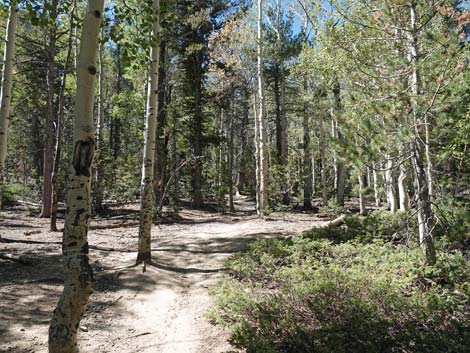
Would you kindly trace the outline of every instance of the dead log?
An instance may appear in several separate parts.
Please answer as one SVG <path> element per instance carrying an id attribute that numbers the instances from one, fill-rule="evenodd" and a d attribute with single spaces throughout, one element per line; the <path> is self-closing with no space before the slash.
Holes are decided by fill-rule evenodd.
<path id="1" fill-rule="evenodd" d="M 345 223 L 346 215 L 344 214 L 336 218 L 325 223 L 324 225 L 320 226 L 320 228 L 332 228 L 340 226 L 344 224 Z"/>

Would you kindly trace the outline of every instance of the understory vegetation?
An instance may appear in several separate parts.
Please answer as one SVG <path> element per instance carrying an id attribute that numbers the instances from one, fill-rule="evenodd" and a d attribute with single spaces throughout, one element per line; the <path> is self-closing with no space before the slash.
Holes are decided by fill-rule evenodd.
<path id="1" fill-rule="evenodd" d="M 470 234 L 458 233 L 468 220 L 468 213 L 462 209 L 454 212 L 459 221 L 450 227 L 441 226 L 442 234 L 438 240 L 439 256 L 435 266 L 427 266 L 424 262 L 421 248 L 409 237 L 416 225 L 408 221 L 412 218 L 408 213 L 390 214 L 384 211 L 376 211 L 365 217 L 349 216 L 342 227 L 313 229 L 294 239 L 263 240 L 251 244 L 245 253 L 233 256 L 226 264 L 230 277 L 220 282 L 212 292 L 217 302 L 209 314 L 213 322 L 232 328 L 231 342 L 234 346 L 258 353 L 319 352 L 437 352 L 467 352 L 470 345 L 470 262 L 464 243 Z M 454 240 L 448 240 L 451 233 Z"/>

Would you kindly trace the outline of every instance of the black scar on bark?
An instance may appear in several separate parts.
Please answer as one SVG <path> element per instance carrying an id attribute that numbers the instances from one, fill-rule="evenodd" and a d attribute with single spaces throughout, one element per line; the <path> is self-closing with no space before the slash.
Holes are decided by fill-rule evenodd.
<path id="1" fill-rule="evenodd" d="M 80 273 L 79 277 L 80 287 L 83 288 L 88 287 L 89 283 L 93 281 L 93 272 L 92 268 L 89 263 L 89 259 L 87 255 L 80 255 Z"/>
<path id="2" fill-rule="evenodd" d="M 81 249 L 81 253 L 84 254 L 88 254 L 89 252 L 89 246 L 88 242 L 84 244 Z"/>
<path id="3" fill-rule="evenodd" d="M 79 226 L 80 224 L 80 219 L 81 215 L 86 213 L 87 212 L 86 209 L 82 208 L 81 208 L 76 211 L 75 219 L 73 223 L 74 226 Z"/>
<path id="4" fill-rule="evenodd" d="M 85 141 L 82 140 L 77 142 L 74 149 L 73 162 L 73 166 L 77 176 L 83 176 L 90 177 L 90 171 L 93 159 L 94 152 L 95 148 L 95 142 L 90 138 Z"/>
<path id="5" fill-rule="evenodd" d="M 90 65 L 89 67 L 88 65 L 88 70 L 91 75 L 96 75 L 97 71 L 96 67 L 94 65 Z"/>

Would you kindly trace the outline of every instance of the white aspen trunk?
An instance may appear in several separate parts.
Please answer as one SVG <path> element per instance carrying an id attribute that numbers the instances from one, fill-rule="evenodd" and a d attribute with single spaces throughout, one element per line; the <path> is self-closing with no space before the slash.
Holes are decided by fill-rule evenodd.
<path id="1" fill-rule="evenodd" d="M 338 183 L 338 174 L 337 157 L 336 150 L 333 150 L 332 154 L 333 168 L 333 173 L 334 181 L 333 186 L 336 190 Z M 331 108 L 331 114 L 332 118 L 331 123 L 331 135 L 333 139 L 336 139 L 337 137 L 336 124 L 334 118 L 335 114 L 334 113 L 334 108 Z"/>
<path id="2" fill-rule="evenodd" d="M 427 129 L 427 119 L 423 120 L 421 115 L 417 98 L 421 94 L 420 83 L 420 78 L 418 66 L 419 56 L 418 45 L 417 24 L 416 1 L 412 0 L 410 4 L 410 20 L 409 43 L 409 60 L 412 68 L 411 83 L 411 93 L 412 91 L 411 103 L 413 114 L 414 133 L 413 142 L 413 152 L 412 159 L 415 178 L 415 185 L 416 189 L 415 194 L 417 213 L 419 228 L 419 240 L 426 253 L 426 260 L 428 264 L 432 265 L 436 263 L 436 253 L 433 236 L 434 221 L 434 217 L 432 209 L 432 204 L 429 187 L 430 183 L 424 165 L 424 154 L 427 153 L 426 146 L 427 142 L 423 142 L 422 137 L 422 128 Z"/>
<path id="3" fill-rule="evenodd" d="M 385 177 L 387 197 L 387 201 L 390 208 L 391 213 L 396 213 L 398 208 L 397 206 L 396 189 L 395 185 L 394 168 L 394 163 L 391 155 L 387 153 L 386 159 L 387 157 L 387 162 L 386 166 Z"/>
<path id="4" fill-rule="evenodd" d="M 156 129 L 158 109 L 159 60 L 160 56 L 160 47 L 158 39 L 152 46 L 150 55 L 149 76 L 147 99 L 147 103 L 146 122 L 144 140 L 144 150 L 142 168 L 141 195 L 140 216 L 138 247 L 137 264 L 144 263 L 144 271 L 146 263 L 151 263 L 151 230 L 154 204 L 153 199 L 154 163 L 156 143 Z M 153 37 L 159 39 L 160 26 L 159 11 L 159 0 L 153 0 L 152 6 L 154 17 Z"/>
<path id="5" fill-rule="evenodd" d="M 376 163 L 374 162 L 372 163 L 373 183 L 374 195 L 376 207 L 380 207 L 381 206 L 381 202 L 379 190 L 378 173 L 376 169 Z"/>
<path id="6" fill-rule="evenodd" d="M 430 124 L 428 115 L 427 113 L 424 117 L 425 135 L 425 152 L 427 164 L 426 168 L 428 184 L 428 189 L 429 197 L 431 201 L 432 202 L 434 198 L 434 194 L 433 173 L 433 165 L 430 148 Z"/>
<path id="7" fill-rule="evenodd" d="M 13 67 L 13 60 L 15 53 L 15 49 L 16 31 L 18 15 L 18 10 L 15 6 L 11 6 L 10 10 L 5 39 L 4 58 L 4 62 L 1 80 L 0 105 L 0 211 L 2 208 L 2 202 L 5 172 L 5 166 L 7 154 L 7 148 L 8 130 L 10 115 L 10 109 L 12 85 Z"/>
<path id="8" fill-rule="evenodd" d="M 100 42 L 99 48 L 98 65 L 99 65 L 98 72 L 99 76 L 98 85 L 98 104 L 97 131 L 96 135 L 97 143 L 96 168 L 95 179 L 96 183 L 95 196 L 95 203 L 94 208 L 98 211 L 103 209 L 103 198 L 104 194 L 103 171 L 104 167 L 103 162 L 103 158 L 101 150 L 103 146 L 104 109 L 104 84 L 103 61 L 103 46 Z"/>
<path id="9" fill-rule="evenodd" d="M 398 185 L 399 203 L 399 207 L 400 211 L 407 211 L 409 208 L 409 198 L 407 189 L 406 185 L 406 181 L 408 178 L 408 172 L 406 167 L 403 162 L 400 165 L 399 169 L 400 171 L 398 179 Z"/>
<path id="10" fill-rule="evenodd" d="M 258 115 L 257 111 L 258 107 L 258 103 L 256 98 L 256 94 L 254 94 L 253 101 L 253 111 L 255 123 L 255 152 L 256 174 L 256 207 L 257 215 L 261 217 L 262 210 L 261 206 L 260 187 L 261 183 L 260 170 L 260 147 L 259 138 Z"/>
<path id="11" fill-rule="evenodd" d="M 259 136 L 260 148 L 259 146 L 260 154 L 260 176 L 261 180 L 260 185 L 260 208 L 263 214 L 268 213 L 268 152 L 267 147 L 266 124 L 264 115 L 265 111 L 264 83 L 263 76 L 263 66 L 262 43 L 263 38 L 262 27 L 262 0 L 258 0 L 257 40 L 257 66 L 259 106 L 258 121 Z"/>
<path id="12" fill-rule="evenodd" d="M 89 0 L 83 24 L 81 45 L 78 63 L 77 84 L 74 118 L 74 148 L 72 165 L 69 172 L 67 199 L 67 210 L 62 244 L 64 264 L 64 289 L 54 312 L 49 329 L 49 353 L 79 353 L 77 342 L 77 330 L 92 291 L 93 272 L 89 262 L 89 248 L 87 236 L 91 209 L 90 195 L 92 166 L 95 147 L 95 134 L 93 122 L 93 110 L 95 90 L 97 49 L 100 27 L 104 5 L 104 0 Z"/>

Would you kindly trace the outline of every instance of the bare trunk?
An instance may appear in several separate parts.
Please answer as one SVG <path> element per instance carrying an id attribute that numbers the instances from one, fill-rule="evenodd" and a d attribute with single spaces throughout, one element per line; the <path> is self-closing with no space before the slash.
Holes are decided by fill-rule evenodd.
<path id="1" fill-rule="evenodd" d="M 360 215 L 364 215 L 363 216 L 367 214 L 366 204 L 364 194 L 365 187 L 364 182 L 364 176 L 362 172 L 359 172 L 358 176 L 359 188 L 359 203 Z"/>
<path id="2" fill-rule="evenodd" d="M 158 42 L 151 49 L 150 57 L 146 120 L 144 143 L 144 151 L 142 169 L 141 194 L 140 217 L 137 264 L 144 263 L 151 263 L 151 231 L 153 215 L 153 192 L 154 170 L 154 163 L 156 143 L 156 129 L 158 109 L 159 57 L 160 58 L 159 51 L 160 47 Z M 153 37 L 159 36 L 159 29 L 160 25 L 159 18 L 159 0 L 153 0 L 153 9 L 155 16 L 153 31 Z"/>
<path id="3" fill-rule="evenodd" d="M 325 142 L 326 144 L 325 138 L 324 119 L 321 114 L 319 122 L 319 146 L 321 162 L 321 173 L 322 201 L 322 205 L 325 206 L 328 204 L 328 200 L 326 180 L 326 153 L 325 148 L 326 150 Z"/>
<path id="4" fill-rule="evenodd" d="M 234 129 L 233 124 L 234 118 L 230 116 L 228 143 L 227 149 L 228 157 L 227 179 L 228 183 L 229 199 L 229 204 L 230 212 L 235 212 L 234 204 L 234 200 L 233 195 L 234 197 L 233 182 L 233 176 L 234 154 Z"/>
<path id="5" fill-rule="evenodd" d="M 57 31 L 56 22 L 58 4 L 58 0 L 53 0 L 51 3 L 51 11 L 50 15 L 54 22 L 51 25 L 49 33 L 49 43 L 47 53 L 47 70 L 46 77 L 47 85 L 46 114 L 45 127 L 46 139 L 44 149 L 43 185 L 42 192 L 42 209 L 40 217 L 45 218 L 49 218 L 51 214 L 52 196 L 52 183 L 53 165 L 54 143 L 55 108 L 54 104 L 55 82 L 55 61 L 56 51 Z"/>
<path id="6" fill-rule="evenodd" d="M 221 208 L 225 211 L 225 197 L 223 175 L 223 159 L 224 155 L 223 150 L 223 143 L 221 142 L 217 149 L 217 193 L 218 203 Z M 221 108 L 219 123 L 219 136 L 223 136 L 223 128 L 225 120 L 225 112 L 224 108 Z"/>
<path id="7" fill-rule="evenodd" d="M 260 166 L 260 208 L 263 214 L 267 214 L 269 206 L 268 203 L 268 154 L 265 117 L 265 102 L 264 91 L 263 68 L 262 41 L 263 40 L 262 29 L 262 0 L 258 0 L 258 20 L 257 25 L 258 29 L 257 38 L 258 45 L 257 46 L 257 65 L 258 87 L 259 104 L 258 123 L 259 134 Z"/>
<path id="8" fill-rule="evenodd" d="M 159 83 L 157 124 L 156 131 L 156 150 L 154 171 L 155 175 L 155 180 L 154 187 L 156 216 L 161 214 L 161 208 L 165 202 L 163 195 L 165 186 L 168 178 L 167 172 L 168 156 L 168 137 L 166 133 L 167 123 L 167 70 L 166 66 L 167 60 L 167 49 L 166 42 L 162 41 L 160 45 Z"/>
<path id="9" fill-rule="evenodd" d="M 336 194 L 337 204 L 340 206 L 344 206 L 345 198 L 345 193 L 346 173 L 345 166 L 342 160 L 338 159 L 336 162 Z M 338 141 L 341 146 L 345 143 L 343 134 L 338 123 L 342 113 L 341 88 L 340 84 L 341 83 L 337 82 L 333 90 L 334 95 L 335 99 L 335 118 L 333 123 L 335 127 L 336 135 Z"/>
<path id="10" fill-rule="evenodd" d="M 11 6 L 6 32 L 4 54 L 4 62 L 1 81 L 0 104 L 0 211 L 2 207 L 3 190 L 5 174 L 5 166 L 7 154 L 7 150 L 8 128 L 10 116 L 10 110 L 12 83 L 13 69 L 13 61 L 15 53 L 17 18 L 18 20 L 18 8 Z"/>
<path id="11" fill-rule="evenodd" d="M 80 53 L 78 62 L 77 89 L 75 105 L 74 136 L 74 146 L 73 161 L 70 170 L 67 197 L 67 211 L 63 237 L 64 279 L 64 288 L 52 318 L 49 330 L 49 353 L 78 353 L 77 336 L 77 330 L 92 291 L 93 274 L 88 255 L 89 249 L 87 236 L 91 209 L 90 195 L 91 181 L 91 170 L 95 146 L 95 138 L 93 122 L 93 110 L 96 74 L 96 62 L 99 32 L 104 4 L 104 0 L 89 0 L 83 26 Z"/>
<path id="12" fill-rule="evenodd" d="M 312 209 L 313 180 L 313 170 L 311 148 L 311 141 L 309 121 L 309 111 L 308 106 L 305 102 L 304 106 L 303 119 L 303 147 L 304 151 L 303 172 L 304 192 L 303 203 L 305 209 Z M 305 94 L 307 91 L 307 83 L 305 79 L 303 87 Z"/>
<path id="13" fill-rule="evenodd" d="M 262 214 L 261 201 L 260 188 L 261 182 L 260 169 L 261 171 L 260 164 L 260 147 L 259 138 L 258 115 L 257 111 L 258 107 L 258 103 L 256 98 L 256 94 L 254 94 L 253 103 L 254 103 L 253 110 L 254 117 L 255 123 L 255 162 L 256 172 L 255 170 L 256 178 L 256 209 L 259 216 Z"/>
<path id="14" fill-rule="evenodd" d="M 375 162 L 373 162 L 372 166 L 373 180 L 373 184 L 375 203 L 376 207 L 381 207 L 381 201 L 379 189 L 379 182 L 378 180 L 379 176 L 377 171 L 377 167 Z"/>
<path id="15" fill-rule="evenodd" d="M 67 81 L 67 76 L 71 63 L 73 44 L 73 33 L 74 27 L 71 23 L 69 33 L 68 46 L 66 60 L 60 88 L 58 114 L 56 128 L 56 141 L 53 159 L 52 178 L 51 212 L 50 225 L 51 231 L 57 231 L 57 217 L 59 194 L 59 169 L 61 157 L 62 135 L 65 117 L 65 93 Z M 73 12 L 76 5 L 73 1 Z"/>
<path id="16" fill-rule="evenodd" d="M 403 161 L 400 165 L 399 169 L 400 171 L 398 179 L 398 187 L 399 203 L 399 207 L 400 211 L 407 211 L 409 208 L 409 199 L 406 182 L 408 177 L 408 171 L 406 166 Z"/>
<path id="17" fill-rule="evenodd" d="M 423 142 L 422 135 L 423 125 L 426 133 L 427 121 L 424 116 L 424 122 L 419 108 L 419 104 L 417 98 L 421 95 L 420 82 L 420 78 L 418 66 L 419 56 L 418 47 L 416 2 L 412 0 L 410 6 L 410 10 L 411 28 L 409 32 L 409 60 L 412 67 L 411 84 L 411 88 L 412 96 L 410 101 L 413 111 L 414 137 L 413 138 L 413 153 L 412 157 L 415 179 L 415 186 L 416 188 L 415 195 L 419 228 L 419 237 L 420 243 L 425 250 L 427 263 L 431 265 L 436 264 L 436 253 L 433 236 L 434 222 L 434 217 L 432 209 L 432 202 L 429 188 L 430 180 L 426 174 L 426 170 L 424 166 L 424 155 L 427 151 L 425 142 Z"/>
<path id="18" fill-rule="evenodd" d="M 97 139 L 96 170 L 95 177 L 96 184 L 95 193 L 95 204 L 94 202 L 95 211 L 99 211 L 103 210 L 104 186 L 103 180 L 104 176 L 104 162 L 102 153 L 103 143 L 104 114 L 104 83 L 103 60 L 103 45 L 100 43 L 99 50 L 99 57 L 98 55 L 99 64 L 98 75 L 99 73 L 98 88 L 98 106 L 97 129 L 96 137 Z"/>
<path id="19" fill-rule="evenodd" d="M 387 162 L 385 174 L 385 179 L 387 196 L 387 200 L 389 208 L 392 213 L 397 213 L 397 200 L 396 193 L 395 178 L 394 171 L 395 167 L 393 159 L 391 155 L 387 155 Z"/>
<path id="20" fill-rule="evenodd" d="M 428 114 L 425 114 L 424 118 L 425 134 L 425 152 L 427 164 L 426 168 L 428 184 L 429 196 L 432 203 L 434 196 L 433 172 L 433 165 L 430 146 L 430 124 Z"/>

